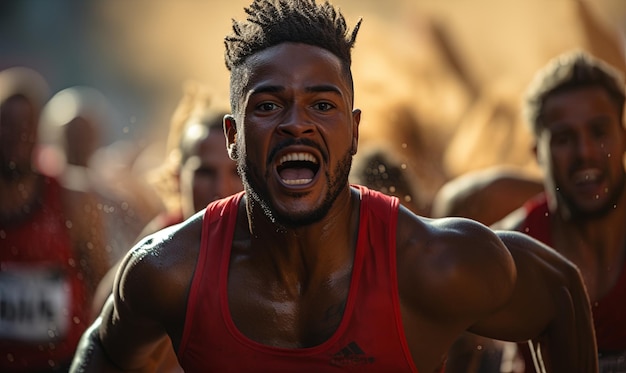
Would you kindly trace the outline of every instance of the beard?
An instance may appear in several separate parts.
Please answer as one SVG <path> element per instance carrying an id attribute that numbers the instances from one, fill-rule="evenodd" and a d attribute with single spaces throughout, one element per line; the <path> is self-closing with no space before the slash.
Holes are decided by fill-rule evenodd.
<path id="1" fill-rule="evenodd" d="M 571 197 L 557 190 L 557 198 L 566 206 L 572 220 L 578 221 L 599 219 L 606 216 L 615 209 L 620 200 L 626 185 L 626 174 L 622 173 L 616 188 L 613 188 L 606 203 L 593 210 L 583 208 Z"/>
<path id="2" fill-rule="evenodd" d="M 265 215 L 275 224 L 277 224 L 279 229 L 292 228 L 297 228 L 312 224 L 320 221 L 327 215 L 335 201 L 342 192 L 349 179 L 349 174 L 352 163 L 353 152 L 348 150 L 335 168 L 333 173 L 326 171 L 327 186 L 328 192 L 319 206 L 310 211 L 298 212 L 282 212 L 277 210 L 271 201 L 271 196 L 265 185 L 258 177 L 254 177 L 254 172 L 251 172 L 252 166 L 246 162 L 246 158 L 243 154 L 239 154 L 237 168 L 245 190 L 250 197 L 250 202 L 252 206 L 257 205 L 263 210 Z M 294 192 L 291 196 L 295 198 L 303 198 L 304 194 Z M 264 178 L 270 178 L 269 171 Z"/>

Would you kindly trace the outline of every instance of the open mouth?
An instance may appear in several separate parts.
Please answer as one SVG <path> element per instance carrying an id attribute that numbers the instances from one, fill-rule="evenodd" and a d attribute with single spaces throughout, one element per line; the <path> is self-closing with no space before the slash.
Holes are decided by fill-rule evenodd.
<path id="1" fill-rule="evenodd" d="M 598 182 L 601 176 L 601 171 L 597 169 L 592 168 L 586 169 L 576 172 L 573 179 L 574 183 L 578 185 L 590 184 L 593 183 Z"/>
<path id="2" fill-rule="evenodd" d="M 283 155 L 279 160 L 277 170 L 279 176 L 284 184 L 289 185 L 303 185 L 311 182 L 319 170 L 319 163 L 317 159 L 313 154 L 305 152 L 295 152 Z"/>

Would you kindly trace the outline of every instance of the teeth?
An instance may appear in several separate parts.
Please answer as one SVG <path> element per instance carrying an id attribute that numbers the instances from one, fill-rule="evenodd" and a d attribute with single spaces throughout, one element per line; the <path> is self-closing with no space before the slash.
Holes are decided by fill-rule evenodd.
<path id="1" fill-rule="evenodd" d="M 283 181 L 285 184 L 292 185 L 299 185 L 306 184 L 312 181 L 312 179 L 305 179 L 287 180 L 283 179 Z"/>
<path id="2" fill-rule="evenodd" d="M 308 161 L 316 164 L 318 163 L 316 158 L 310 153 L 307 153 L 302 152 L 298 153 L 291 153 L 287 154 L 280 158 L 279 163 L 281 165 L 286 162 L 291 161 Z M 294 180 L 292 181 L 296 182 L 299 180 Z"/>

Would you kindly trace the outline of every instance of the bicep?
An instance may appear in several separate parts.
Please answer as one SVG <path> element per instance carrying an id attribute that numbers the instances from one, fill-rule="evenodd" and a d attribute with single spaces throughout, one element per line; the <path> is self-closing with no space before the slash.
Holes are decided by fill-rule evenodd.
<path id="1" fill-rule="evenodd" d="M 507 247 L 515 262 L 517 277 L 514 289 L 509 301 L 502 309 L 477 323 L 469 329 L 473 332 L 494 338 L 515 341 L 527 340 L 538 336 L 545 332 L 549 325 L 558 315 L 558 300 L 563 290 L 570 287 L 570 282 L 578 276 L 577 268 L 555 251 L 536 240 L 517 232 L 502 232 L 497 233 Z"/>

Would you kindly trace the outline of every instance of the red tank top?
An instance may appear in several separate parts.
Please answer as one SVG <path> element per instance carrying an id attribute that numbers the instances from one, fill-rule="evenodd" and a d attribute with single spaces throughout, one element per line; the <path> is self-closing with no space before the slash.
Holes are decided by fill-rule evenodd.
<path id="1" fill-rule="evenodd" d="M 28 372 L 68 368 L 78 342 L 89 321 L 85 297 L 86 292 L 76 258 L 72 250 L 61 201 L 61 188 L 55 180 L 46 177 L 44 181 L 44 199 L 41 207 L 34 211 L 28 220 L 0 225 L 0 372 Z"/>
<path id="2" fill-rule="evenodd" d="M 207 209 L 204 218 L 201 249 L 189 296 L 184 331 L 178 354 L 181 366 L 188 372 L 416 372 L 405 338 L 401 320 L 396 271 L 395 239 L 399 200 L 355 185 L 361 193 L 361 204 L 358 239 L 353 268 L 350 289 L 342 321 L 333 335 L 326 341 L 314 347 L 298 349 L 280 348 L 260 344 L 249 339 L 238 330 L 230 316 L 227 294 L 227 276 L 231 246 L 237 214 L 237 207 L 241 200 L 243 193 L 212 203 Z"/>
<path id="3" fill-rule="evenodd" d="M 611 292 L 592 305 L 593 316 L 596 333 L 597 345 L 600 352 L 600 357 L 617 353 L 626 357 L 626 262 L 618 279 Z M 520 230 L 550 246 L 553 245 L 551 234 L 550 215 L 545 194 L 541 194 L 525 204 L 527 215 Z M 626 368 L 626 361 L 623 366 Z"/>

